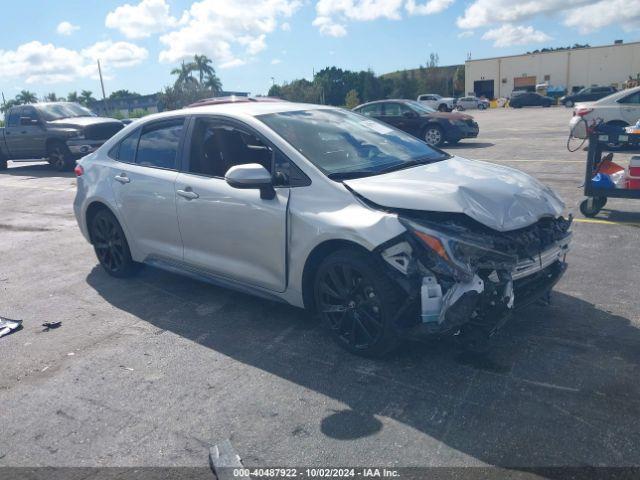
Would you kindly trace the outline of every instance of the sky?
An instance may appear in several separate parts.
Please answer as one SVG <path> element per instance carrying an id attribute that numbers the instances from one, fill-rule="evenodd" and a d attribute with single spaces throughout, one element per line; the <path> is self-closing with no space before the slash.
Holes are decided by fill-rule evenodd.
<path id="1" fill-rule="evenodd" d="M 311 79 L 314 71 L 331 65 L 353 70 L 370 69 L 379 74 L 426 64 L 431 53 L 438 53 L 441 65 L 462 64 L 467 57 L 480 58 L 522 53 L 536 48 L 566 46 L 574 44 L 607 45 L 620 38 L 628 42 L 640 40 L 640 0 L 263 0 L 19 0 L 3 1 L 0 43 L 0 89 L 8 100 L 25 88 L 41 96 L 51 92 L 65 96 L 71 91 L 89 90 L 100 97 L 96 60 L 101 59 L 107 95 L 114 90 L 126 89 L 144 94 L 156 92 L 173 82 L 170 70 L 195 54 L 205 54 L 211 59 L 225 90 L 245 91 L 265 95 L 271 85 L 300 78 Z"/>

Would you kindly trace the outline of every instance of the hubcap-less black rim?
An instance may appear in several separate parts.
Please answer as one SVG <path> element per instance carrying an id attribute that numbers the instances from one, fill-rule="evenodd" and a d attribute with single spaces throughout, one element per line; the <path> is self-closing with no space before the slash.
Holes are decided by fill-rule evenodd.
<path id="1" fill-rule="evenodd" d="M 95 222 L 93 235 L 94 239 L 94 246 L 98 257 L 102 265 L 111 271 L 117 271 L 121 269 L 124 263 L 124 242 L 121 233 L 114 223 L 114 222 L 104 217 L 98 217 Z"/>
<path id="2" fill-rule="evenodd" d="M 52 152 L 50 156 L 52 160 L 52 164 L 59 169 L 64 167 L 65 161 L 64 155 L 59 147 L 56 147 Z"/>
<path id="3" fill-rule="evenodd" d="M 374 289 L 364 276 L 354 268 L 346 265 L 337 265 L 330 268 L 319 282 L 319 291 L 320 309 L 332 329 L 341 341 L 357 349 L 365 349 L 373 344 L 379 339 L 383 332 L 382 310 L 380 301 Z"/>

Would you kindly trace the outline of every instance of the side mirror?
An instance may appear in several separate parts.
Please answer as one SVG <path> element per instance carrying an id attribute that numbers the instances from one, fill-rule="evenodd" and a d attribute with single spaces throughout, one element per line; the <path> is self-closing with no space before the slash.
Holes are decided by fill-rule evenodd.
<path id="1" fill-rule="evenodd" d="M 225 180 L 231 187 L 239 189 L 259 189 L 261 198 L 268 200 L 275 198 L 275 190 L 273 186 L 272 177 L 266 168 L 259 164 L 255 163 L 251 164 L 237 165 L 230 168 L 225 175 Z"/>
<path id="2" fill-rule="evenodd" d="M 20 125 L 23 126 L 30 126 L 37 125 L 40 123 L 38 119 L 35 119 L 31 117 L 20 117 Z"/>

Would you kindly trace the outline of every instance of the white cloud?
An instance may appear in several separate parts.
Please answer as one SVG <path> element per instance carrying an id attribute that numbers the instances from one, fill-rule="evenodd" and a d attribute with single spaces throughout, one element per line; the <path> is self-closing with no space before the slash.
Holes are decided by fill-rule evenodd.
<path id="1" fill-rule="evenodd" d="M 71 82 L 79 78 L 94 78 L 97 74 L 97 68 L 94 55 L 99 54 L 104 62 L 104 71 L 135 65 L 145 59 L 148 53 L 145 49 L 125 42 L 115 42 L 107 41 L 101 42 L 79 51 L 58 47 L 50 43 L 44 44 L 38 41 L 33 41 L 21 45 L 14 50 L 0 50 L 0 77 L 23 79 L 28 84 L 45 84 Z"/>
<path id="2" fill-rule="evenodd" d="M 266 36 L 279 27 L 282 20 L 290 17 L 301 5 L 300 0 L 201 0 L 192 4 L 188 11 L 184 12 L 179 27 L 161 36 L 159 41 L 165 46 L 159 55 L 160 61 L 173 63 L 197 54 L 204 54 L 212 58 L 222 68 L 236 67 L 246 63 L 244 56 L 252 56 L 266 49 Z"/>
<path id="3" fill-rule="evenodd" d="M 136 5 L 125 4 L 108 13 L 104 24 L 109 28 L 116 29 L 128 38 L 132 39 L 149 37 L 153 34 L 161 33 L 180 24 L 178 19 L 170 15 L 170 9 L 165 0 L 143 0 Z"/>
<path id="4" fill-rule="evenodd" d="M 281 30 L 286 31 L 290 31 L 291 29 L 291 27 L 289 23 L 287 22 L 285 22 L 281 24 Z"/>
<path id="5" fill-rule="evenodd" d="M 148 56 L 148 50 L 131 43 L 122 41 L 114 42 L 109 40 L 102 41 L 82 50 L 82 54 L 85 58 L 95 60 L 99 59 L 106 69 L 112 68 L 120 68 L 133 66 L 145 60 Z"/>
<path id="6" fill-rule="evenodd" d="M 340 37 L 347 34 L 346 23 L 353 21 L 370 21 L 384 18 L 392 20 L 400 20 L 404 10 L 410 15 L 428 15 L 438 13 L 448 8 L 456 0 L 427 0 L 420 4 L 415 0 L 319 0 L 316 4 L 316 17 L 313 22 L 322 35 Z"/>
<path id="7" fill-rule="evenodd" d="M 602 1 L 576 9 L 566 16 L 564 24 L 568 26 L 577 28 L 580 33 L 587 34 L 604 27 L 614 24 L 620 25 L 626 31 L 636 30 L 640 28 L 640 0 L 610 0 L 606 1 Z"/>
<path id="8" fill-rule="evenodd" d="M 79 29 L 79 27 L 67 21 L 62 21 L 64 22 L 59 23 L 56 28 L 56 32 L 61 35 L 68 36 L 70 35 L 75 31 Z"/>
<path id="9" fill-rule="evenodd" d="M 281 63 L 282 61 L 280 59 L 274 58 L 276 59 L 272 59 L 270 63 L 272 64 L 270 65 L 277 65 Z"/>
<path id="10" fill-rule="evenodd" d="M 482 40 L 494 40 L 493 46 L 498 47 L 506 47 L 516 45 L 526 45 L 534 43 L 540 43 L 548 41 L 552 38 L 542 31 L 536 30 L 531 26 L 514 25 L 510 24 L 504 24 L 501 27 L 489 30 L 482 35 Z"/>
<path id="11" fill-rule="evenodd" d="M 474 35 L 474 32 L 470 30 L 466 30 L 458 33 L 457 36 L 459 38 L 468 38 Z"/>
<path id="12" fill-rule="evenodd" d="M 405 7 L 409 14 L 416 15 L 428 15 L 437 13 L 441 12 L 445 10 L 454 3 L 454 0 L 429 0 L 423 4 L 418 5 L 414 0 L 408 0 Z"/>

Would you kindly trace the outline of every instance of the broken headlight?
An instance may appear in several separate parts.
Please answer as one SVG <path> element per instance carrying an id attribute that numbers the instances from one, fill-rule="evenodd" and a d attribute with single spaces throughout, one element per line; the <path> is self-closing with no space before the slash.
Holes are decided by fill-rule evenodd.
<path id="1" fill-rule="evenodd" d="M 432 264 L 427 267 L 435 272 L 450 276 L 457 280 L 470 281 L 478 269 L 490 269 L 511 271 L 515 268 L 518 258 L 514 255 L 495 250 L 492 245 L 487 243 L 485 238 L 480 237 L 476 240 L 467 238 L 462 238 L 454 234 L 448 233 L 425 226 L 406 219 L 401 219 L 402 223 L 427 250 Z"/>

